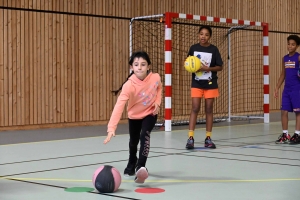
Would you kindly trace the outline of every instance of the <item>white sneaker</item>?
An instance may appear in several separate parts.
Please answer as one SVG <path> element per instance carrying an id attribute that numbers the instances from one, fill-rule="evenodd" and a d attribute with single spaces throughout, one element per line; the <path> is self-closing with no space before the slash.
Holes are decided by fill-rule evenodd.
<path id="1" fill-rule="evenodd" d="M 147 169 L 144 167 L 139 167 L 141 168 L 137 168 L 136 171 L 136 176 L 134 181 L 136 182 L 134 183 L 144 183 L 146 179 L 147 179 L 149 175 Z"/>

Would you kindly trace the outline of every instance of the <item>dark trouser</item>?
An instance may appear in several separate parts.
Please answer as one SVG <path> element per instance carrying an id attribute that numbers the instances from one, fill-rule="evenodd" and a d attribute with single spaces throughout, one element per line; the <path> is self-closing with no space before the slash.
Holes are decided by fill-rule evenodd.
<path id="1" fill-rule="evenodd" d="M 135 120 L 137 119 L 129 119 L 129 134 L 130 132 L 129 148 L 130 160 L 134 160 L 136 158 L 137 150 L 137 146 L 140 139 L 140 149 L 139 153 L 138 166 L 141 167 L 145 167 L 150 148 L 150 134 L 155 125 L 155 124 L 157 120 L 157 115 L 153 116 L 154 115 L 149 115 L 145 117 L 146 118 Z"/>

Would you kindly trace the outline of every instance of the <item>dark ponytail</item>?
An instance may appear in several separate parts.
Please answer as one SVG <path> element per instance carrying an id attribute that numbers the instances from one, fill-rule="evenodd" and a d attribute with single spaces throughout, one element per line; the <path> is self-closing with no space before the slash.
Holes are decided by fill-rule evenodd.
<path id="1" fill-rule="evenodd" d="M 118 96 L 119 91 L 121 91 L 123 86 L 134 73 L 133 70 L 132 71 L 128 77 L 127 77 L 126 81 L 123 82 L 123 83 L 118 90 L 116 90 L 112 91 L 116 97 L 117 94 Z"/>

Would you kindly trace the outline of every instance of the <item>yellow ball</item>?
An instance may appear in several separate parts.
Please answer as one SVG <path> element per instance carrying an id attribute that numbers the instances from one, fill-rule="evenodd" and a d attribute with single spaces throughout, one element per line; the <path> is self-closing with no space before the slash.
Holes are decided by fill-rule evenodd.
<path id="1" fill-rule="evenodd" d="M 195 56 L 190 56 L 188 57 L 187 57 L 185 61 L 184 66 L 186 70 L 187 71 L 191 73 L 194 73 L 198 71 L 201 67 L 201 62 L 199 58 Z"/>

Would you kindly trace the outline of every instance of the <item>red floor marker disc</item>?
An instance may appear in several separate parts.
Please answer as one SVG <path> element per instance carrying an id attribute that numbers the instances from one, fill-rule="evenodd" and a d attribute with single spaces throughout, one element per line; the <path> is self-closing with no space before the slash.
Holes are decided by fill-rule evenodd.
<path id="1" fill-rule="evenodd" d="M 160 188 L 139 188 L 134 191 L 138 193 L 151 194 L 160 193 L 165 192 L 165 190 Z"/>

